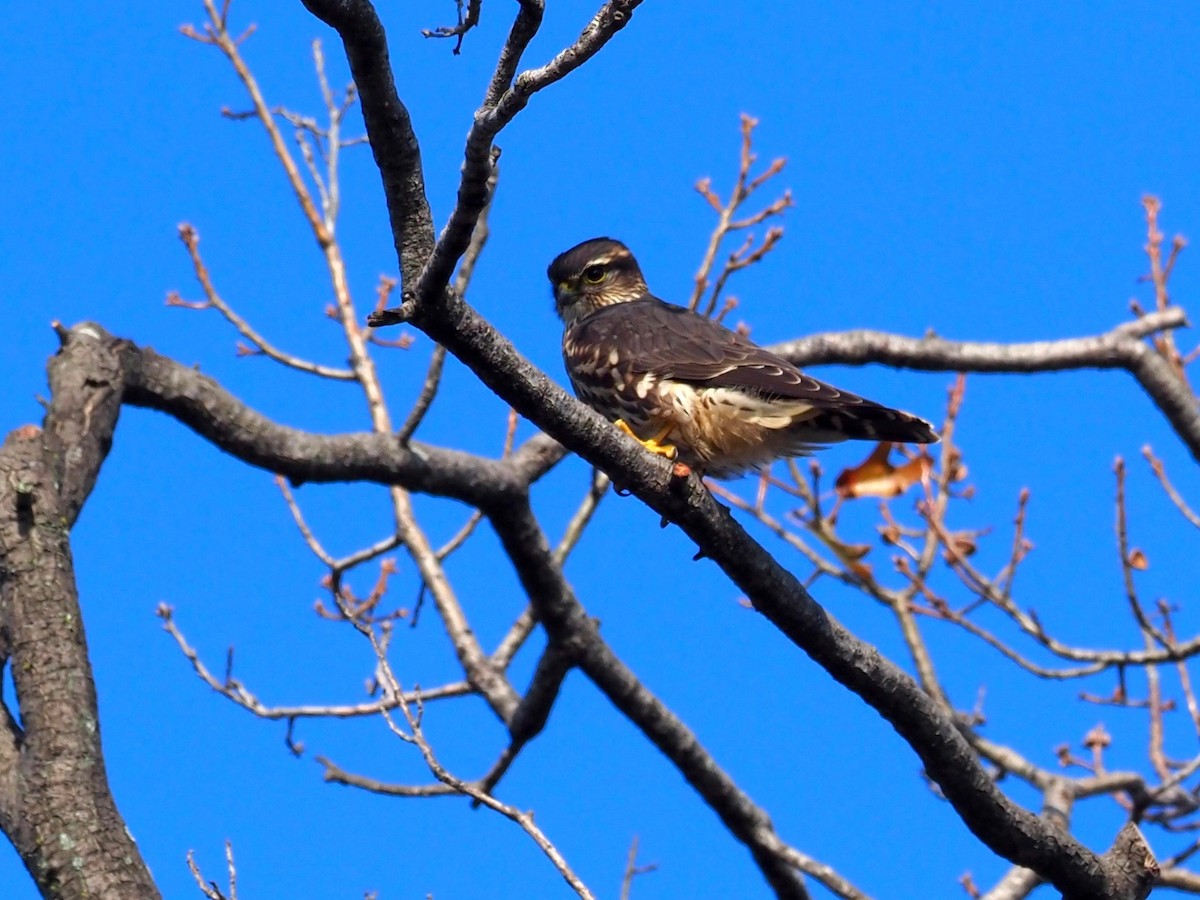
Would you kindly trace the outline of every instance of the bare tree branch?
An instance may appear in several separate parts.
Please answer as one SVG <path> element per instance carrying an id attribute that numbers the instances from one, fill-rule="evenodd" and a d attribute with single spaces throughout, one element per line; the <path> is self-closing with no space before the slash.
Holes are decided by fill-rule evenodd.
<path id="1" fill-rule="evenodd" d="M 168 413 L 224 450 L 252 465 L 285 475 L 293 484 L 363 480 L 383 484 L 395 484 L 437 496 L 452 496 L 472 503 L 508 489 L 525 475 L 513 464 L 413 442 L 403 446 L 394 435 L 367 432 L 334 436 L 317 435 L 277 424 L 241 403 L 211 378 L 149 350 L 126 345 L 127 403 Z M 513 458 L 534 472 L 545 472 L 539 457 L 517 450 Z"/>
<path id="2" fill-rule="evenodd" d="M 1142 339 L 1157 332 L 1188 325 L 1186 314 L 1181 307 L 1170 307 L 1122 324 L 1099 336 L 1015 344 L 949 341 L 933 336 L 918 339 L 871 331 L 820 334 L 776 345 L 772 349 L 797 365 L 836 364 L 859 365 L 871 363 L 924 371 L 939 371 L 1027 373 L 1090 369 L 1123 369 L 1132 374 L 1166 418 L 1196 460 L 1200 462 L 1200 411 L 1187 384 L 1179 379 L 1169 363 Z"/>

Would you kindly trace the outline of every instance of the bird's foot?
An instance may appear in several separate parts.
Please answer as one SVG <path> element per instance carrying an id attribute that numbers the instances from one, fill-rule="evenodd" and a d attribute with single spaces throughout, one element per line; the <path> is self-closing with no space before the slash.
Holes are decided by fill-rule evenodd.
<path id="1" fill-rule="evenodd" d="M 669 460 L 675 460 L 678 455 L 678 449 L 674 445 L 664 442 L 673 429 L 673 426 L 668 426 L 653 436 L 644 440 L 637 436 L 623 420 L 618 420 L 614 423 L 616 428 L 639 443 L 650 452 L 656 455 L 661 456 Z"/>

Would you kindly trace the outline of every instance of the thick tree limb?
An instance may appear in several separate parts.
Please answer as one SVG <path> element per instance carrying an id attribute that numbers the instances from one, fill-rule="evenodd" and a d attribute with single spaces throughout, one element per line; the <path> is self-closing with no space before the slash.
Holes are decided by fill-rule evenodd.
<path id="1" fill-rule="evenodd" d="M 125 387 L 124 404 L 157 410 L 172 416 L 223 450 L 251 465 L 286 476 L 293 484 L 361 481 L 401 486 L 410 491 L 453 498 L 478 507 L 536 481 L 565 456 L 564 447 L 544 434 L 532 437 L 505 459 L 497 460 L 414 441 L 403 442 L 396 436 L 365 432 L 337 435 L 320 435 L 281 425 L 245 405 L 212 378 L 149 349 L 122 342 Z"/>
<path id="2" fill-rule="evenodd" d="M 65 347 L 49 364 L 53 398 L 41 430 L 29 425 L 12 433 L 0 450 L 0 621 L 22 724 L 20 730 L 6 711 L 0 742 L 0 823 L 44 896 L 66 898 L 156 898 L 159 894 L 110 794 L 103 762 L 96 699 L 73 572 L 68 530 L 91 489 L 111 443 L 123 389 L 119 348 L 99 327 L 86 324 L 69 331 L 58 328 Z"/>
<path id="3" fill-rule="evenodd" d="M 403 443 L 394 435 L 366 432 L 330 436 L 314 434 L 279 425 L 242 403 L 213 379 L 152 351 L 127 344 L 124 348 L 127 386 L 124 401 L 128 404 L 166 412 L 224 450 L 247 463 L 287 477 L 292 483 L 367 481 L 386 485 L 396 484 L 413 491 L 455 498 L 478 505 L 514 487 L 518 470 L 524 475 L 542 474 L 549 466 L 542 450 L 550 443 L 544 439 L 532 448 L 523 447 L 514 454 L 510 463 L 414 442 Z"/>
<path id="4" fill-rule="evenodd" d="M 84 322 L 68 330 L 57 322 L 53 325 L 64 349 L 49 361 L 49 380 L 54 399 L 45 421 L 47 449 L 54 457 L 60 482 L 59 493 L 67 526 L 73 525 L 94 485 L 101 465 L 109 450 L 122 401 L 123 376 L 121 359 L 111 336 L 98 325 Z"/>

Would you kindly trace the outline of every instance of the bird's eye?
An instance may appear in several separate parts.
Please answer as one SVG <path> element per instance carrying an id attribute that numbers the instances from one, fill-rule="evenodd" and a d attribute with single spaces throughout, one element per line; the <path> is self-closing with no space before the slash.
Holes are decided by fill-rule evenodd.
<path id="1" fill-rule="evenodd" d="M 586 282 L 590 284 L 598 284 L 604 280 L 606 273 L 604 267 L 600 265 L 593 265 L 586 267 L 583 271 L 583 277 Z"/>

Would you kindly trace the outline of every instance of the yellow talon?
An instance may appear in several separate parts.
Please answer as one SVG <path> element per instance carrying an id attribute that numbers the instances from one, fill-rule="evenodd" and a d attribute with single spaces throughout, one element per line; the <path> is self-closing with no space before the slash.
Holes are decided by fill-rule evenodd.
<path id="1" fill-rule="evenodd" d="M 644 440 L 638 437 L 623 420 L 618 420 L 614 423 L 616 428 L 639 443 L 650 452 L 670 460 L 675 460 L 679 452 L 674 445 L 663 442 L 674 429 L 674 425 L 667 425 L 652 437 Z"/>

